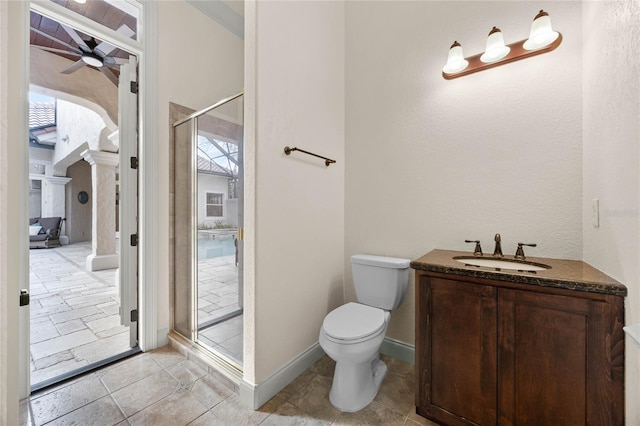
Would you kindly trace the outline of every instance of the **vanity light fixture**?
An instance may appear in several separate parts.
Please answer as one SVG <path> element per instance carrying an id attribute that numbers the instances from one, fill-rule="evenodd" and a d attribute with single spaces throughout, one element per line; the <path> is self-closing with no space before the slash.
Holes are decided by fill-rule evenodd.
<path id="1" fill-rule="evenodd" d="M 468 61 L 464 59 L 462 47 L 456 40 L 451 46 L 449 51 L 447 63 L 443 69 L 444 73 L 454 74 L 463 71 L 468 65 Z"/>
<path id="2" fill-rule="evenodd" d="M 524 49 L 529 50 L 536 50 L 547 46 L 556 40 L 559 36 L 558 32 L 553 31 L 550 19 L 549 14 L 541 9 L 532 22 L 529 39 L 523 44 Z"/>
<path id="3" fill-rule="evenodd" d="M 487 39 L 486 44 L 485 52 L 481 55 L 480 60 L 485 63 L 490 63 L 495 62 L 503 58 L 509 54 L 510 48 L 505 45 L 503 35 L 500 29 L 494 26 L 490 32 Z"/>
<path id="4" fill-rule="evenodd" d="M 449 80 L 490 68 L 552 51 L 558 47 L 562 40 L 562 36 L 559 32 L 553 31 L 548 13 L 541 9 L 533 21 L 528 39 L 505 45 L 503 35 L 499 28 L 494 26 L 487 39 L 485 52 L 464 59 L 461 45 L 457 41 L 453 43 L 449 51 L 448 59 L 442 73 L 444 78 Z"/>

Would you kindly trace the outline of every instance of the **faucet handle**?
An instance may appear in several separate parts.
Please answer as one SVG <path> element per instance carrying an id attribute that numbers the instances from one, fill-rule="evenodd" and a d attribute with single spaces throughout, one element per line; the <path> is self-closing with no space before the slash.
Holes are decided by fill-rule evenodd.
<path id="1" fill-rule="evenodd" d="M 483 255 L 480 243 L 480 240 L 465 240 L 465 243 L 475 243 L 474 253 L 474 256 L 481 256 Z"/>
<path id="2" fill-rule="evenodd" d="M 523 246 L 535 247 L 538 245 L 534 243 L 518 243 L 518 247 L 516 251 L 515 258 L 515 259 L 522 260 L 526 259 L 523 248 Z"/>

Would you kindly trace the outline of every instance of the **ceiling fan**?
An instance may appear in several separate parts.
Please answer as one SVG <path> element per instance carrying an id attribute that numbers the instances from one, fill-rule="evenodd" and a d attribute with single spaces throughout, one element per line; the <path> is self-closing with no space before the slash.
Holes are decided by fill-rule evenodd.
<path id="1" fill-rule="evenodd" d="M 45 37 L 69 49 L 67 50 L 35 45 L 39 49 L 55 53 L 79 57 L 79 60 L 67 68 L 60 72 L 64 74 L 70 74 L 87 65 L 97 68 L 101 72 L 114 84 L 118 86 L 118 78 L 111 69 L 118 69 L 119 65 L 127 62 L 129 60 L 109 55 L 117 48 L 105 42 L 97 42 L 93 36 L 86 40 L 81 37 L 76 30 L 63 24 L 59 24 L 77 45 L 76 47 L 44 32 L 31 26 L 31 30 L 37 34 Z M 136 33 L 124 24 L 118 28 L 117 32 L 129 38 Z"/>

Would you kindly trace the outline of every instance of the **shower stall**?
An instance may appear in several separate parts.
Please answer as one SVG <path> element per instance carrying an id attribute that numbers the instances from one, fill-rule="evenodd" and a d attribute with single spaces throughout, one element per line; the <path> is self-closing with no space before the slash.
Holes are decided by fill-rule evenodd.
<path id="1" fill-rule="evenodd" d="M 173 253 L 172 302 L 172 328 L 178 334 L 237 368 L 242 369 L 243 309 L 243 129 L 243 94 L 239 93 L 200 111 L 191 113 L 173 123 L 171 196 Z"/>

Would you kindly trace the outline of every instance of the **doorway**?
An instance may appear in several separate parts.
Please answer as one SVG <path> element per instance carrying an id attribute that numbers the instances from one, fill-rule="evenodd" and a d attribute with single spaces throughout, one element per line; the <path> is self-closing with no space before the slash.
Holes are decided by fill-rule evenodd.
<path id="1" fill-rule="evenodd" d="M 210 351 L 237 369 L 242 370 L 243 305 L 243 94 L 240 93 L 173 123 L 173 154 L 174 232 L 173 329 L 184 337 Z"/>
<path id="2" fill-rule="evenodd" d="M 137 234 L 137 170 L 129 160 L 137 156 L 137 96 L 131 83 L 136 81 L 137 62 L 135 57 L 111 44 L 108 36 L 100 40 L 86 31 L 81 33 L 71 22 L 61 23 L 46 14 L 31 10 L 32 67 L 49 63 L 47 87 L 31 84 L 40 94 L 39 101 L 53 110 L 46 129 L 30 129 L 29 159 L 39 173 L 30 173 L 34 204 L 40 201 L 40 209 L 30 207 L 30 222 L 41 227 L 37 233 L 56 234 L 43 248 L 30 244 L 31 391 L 37 390 L 138 352 L 137 343 L 137 248 L 131 236 Z M 124 16 L 113 31 L 114 36 L 134 37 L 135 21 Z M 52 218 L 60 218 L 60 226 L 52 231 L 43 224 Z M 115 101 L 116 111 L 110 111 L 99 101 L 109 97 Z M 78 92 L 77 87 L 88 87 L 87 93 Z M 70 79 L 78 79 L 77 84 L 69 86 Z M 43 102 L 42 93 L 49 95 Z M 126 12 L 113 10 L 123 16 Z"/>

